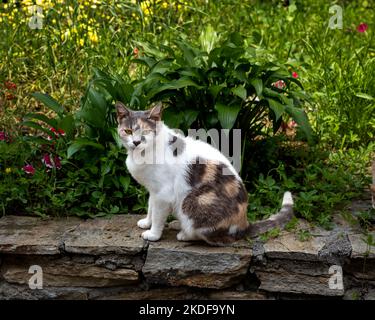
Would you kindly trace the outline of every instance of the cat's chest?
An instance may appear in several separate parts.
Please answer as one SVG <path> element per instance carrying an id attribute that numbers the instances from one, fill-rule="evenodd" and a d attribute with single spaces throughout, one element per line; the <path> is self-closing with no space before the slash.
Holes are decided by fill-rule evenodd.
<path id="1" fill-rule="evenodd" d="M 150 190 L 159 189 L 161 184 L 163 184 L 166 177 L 165 172 L 164 174 L 160 171 L 164 171 L 161 167 L 157 165 L 145 164 L 140 165 L 135 163 L 132 159 L 128 158 L 126 163 L 128 170 L 133 177 L 136 181 Z"/>

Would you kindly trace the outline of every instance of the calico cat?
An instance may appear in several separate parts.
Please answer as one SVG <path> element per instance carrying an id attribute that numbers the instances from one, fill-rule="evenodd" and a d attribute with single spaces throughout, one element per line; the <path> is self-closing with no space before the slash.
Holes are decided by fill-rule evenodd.
<path id="1" fill-rule="evenodd" d="M 253 237 L 265 232 L 271 228 L 284 226 L 293 216 L 293 200 L 289 191 L 284 194 L 281 210 L 270 218 L 250 225 L 247 219 L 247 209 L 248 201 L 246 189 L 239 175 L 226 157 L 215 148 L 205 142 L 181 135 L 166 126 L 161 120 L 162 104 L 158 103 L 150 109 L 145 111 L 133 111 L 120 102 L 116 103 L 119 136 L 128 153 L 126 164 L 131 176 L 149 191 L 148 212 L 146 218 L 139 220 L 137 224 L 139 228 L 148 229 L 141 234 L 145 240 L 156 241 L 160 239 L 168 216 L 174 212 L 180 223 L 180 232 L 176 235 L 179 241 L 203 240 L 212 245 L 224 245 L 248 236 Z"/>

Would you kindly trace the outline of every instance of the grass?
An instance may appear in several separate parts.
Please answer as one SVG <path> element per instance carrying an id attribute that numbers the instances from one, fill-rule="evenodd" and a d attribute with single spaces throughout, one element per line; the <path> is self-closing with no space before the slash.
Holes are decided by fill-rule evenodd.
<path id="1" fill-rule="evenodd" d="M 315 133 L 313 145 L 297 144 L 280 134 L 270 139 L 251 141 L 251 146 L 246 148 L 244 167 L 241 173 L 250 194 L 249 219 L 254 220 L 270 215 L 279 206 L 282 193 L 290 189 L 296 197 L 296 209 L 299 216 L 328 228 L 331 224 L 331 215 L 335 208 L 342 208 L 354 198 L 359 196 L 369 183 L 367 168 L 374 154 L 375 110 L 375 56 L 374 33 L 375 10 L 371 2 L 335 1 L 344 9 L 343 29 L 328 29 L 330 1 L 290 1 L 290 6 L 284 6 L 282 1 L 243 1 L 235 0 L 213 1 L 162 1 L 57 1 L 36 1 L 43 9 L 43 28 L 31 30 L 28 25 L 30 18 L 29 7 L 34 1 L 10 1 L 0 3 L 0 131 L 5 131 L 14 137 L 14 143 L 0 141 L 1 208 L 4 214 L 16 209 L 31 214 L 66 214 L 67 208 L 76 208 L 71 214 L 94 216 L 145 210 L 146 202 L 145 192 L 132 182 L 106 188 L 105 184 L 99 188 L 96 183 L 103 177 L 93 168 L 102 166 L 110 160 L 116 163 L 114 151 L 98 162 L 76 170 L 77 163 L 63 159 L 63 171 L 37 174 L 32 183 L 22 170 L 22 166 L 43 155 L 41 150 L 23 140 L 28 131 L 20 124 L 28 112 L 40 112 L 52 118 L 56 115 L 30 95 L 37 91 L 48 93 L 63 105 L 68 112 L 74 113 L 80 108 L 82 99 L 95 67 L 120 76 L 128 82 L 144 77 L 145 70 L 131 62 L 135 55 L 143 53 L 140 43 L 172 47 L 175 40 L 181 37 L 198 45 L 202 27 L 211 26 L 218 38 L 224 39 L 228 33 L 235 31 L 244 34 L 248 57 L 260 63 L 272 61 L 288 65 L 290 72 L 296 73 L 310 99 L 304 106 Z M 365 32 L 357 32 L 357 26 L 364 21 L 369 27 Z M 16 83 L 16 88 L 8 89 L 4 81 Z M 77 181 L 82 181 L 78 188 Z"/>

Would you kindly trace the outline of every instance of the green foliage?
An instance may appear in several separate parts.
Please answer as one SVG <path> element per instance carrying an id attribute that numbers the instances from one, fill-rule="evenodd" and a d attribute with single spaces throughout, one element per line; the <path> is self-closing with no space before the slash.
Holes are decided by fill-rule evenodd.
<path id="1" fill-rule="evenodd" d="M 219 41 L 211 26 L 201 33 L 199 46 L 186 42 L 187 37 L 182 35 L 182 40 L 175 40 L 173 45 L 156 48 L 147 43 L 136 42 L 143 50 L 144 55 L 133 61 L 144 66 L 147 73 L 141 81 L 137 82 L 131 104 L 144 108 L 151 101 L 163 100 L 170 106 L 165 110 L 164 119 L 167 124 L 173 127 L 185 129 L 193 127 L 209 129 L 213 127 L 226 129 L 241 128 L 243 138 L 252 139 L 261 134 L 265 134 L 265 120 L 272 122 L 274 132 L 278 131 L 283 116 L 288 115 L 296 121 L 309 140 L 312 134 L 308 119 L 302 107 L 301 99 L 306 97 L 303 92 L 297 89 L 302 88 L 299 81 L 292 76 L 285 65 L 269 61 L 263 64 L 252 58 L 244 39 L 239 33 L 232 33 L 224 41 Z M 282 81 L 286 84 L 284 88 L 278 88 L 273 84 L 278 81 Z"/>
<path id="2" fill-rule="evenodd" d="M 265 176 L 261 174 L 250 190 L 249 217 L 251 221 L 270 216 L 280 208 L 283 193 L 288 190 L 293 193 L 295 204 L 295 213 L 300 217 L 329 229 L 331 225 L 332 213 L 336 210 L 343 209 L 350 199 L 361 196 L 364 188 L 370 184 L 370 178 L 365 172 L 370 164 L 375 150 L 375 144 L 371 144 L 366 148 L 331 154 L 327 158 L 323 152 L 319 158 L 315 158 L 320 150 L 316 147 L 309 152 L 310 156 L 314 154 L 314 163 L 310 163 L 311 159 L 304 159 L 297 155 L 297 151 L 283 149 L 284 157 L 292 156 L 297 161 L 293 164 L 289 162 L 287 166 L 281 162 L 276 169 L 272 170 Z M 368 213 L 362 216 L 369 220 Z"/>
<path id="3" fill-rule="evenodd" d="M 374 115 L 374 12 L 369 1 L 357 2 L 342 1 L 344 12 L 344 29 L 328 29 L 330 2 L 324 1 L 291 1 L 289 6 L 283 6 L 283 1 L 159 1 L 102 1 L 92 9 L 90 2 L 68 0 L 50 7 L 43 2 L 44 21 L 42 30 L 31 30 L 26 22 L 28 11 L 11 1 L 0 3 L 0 104 L 0 130 L 9 133 L 12 141 L 0 141 L 0 212 L 44 215 L 71 214 L 90 216 L 130 212 L 144 212 L 147 204 L 146 192 L 132 181 L 124 167 L 125 151 L 120 149 L 115 127 L 114 100 L 120 100 L 136 108 L 145 108 L 152 101 L 163 100 L 168 107 L 164 114 L 168 124 L 176 128 L 242 128 L 243 147 L 241 175 L 250 194 L 249 220 L 260 219 L 274 213 L 279 205 L 284 191 L 291 190 L 295 198 L 297 216 L 330 227 L 332 212 L 338 210 L 350 220 L 368 229 L 373 222 L 372 211 L 358 213 L 358 218 L 347 212 L 344 204 L 360 194 L 369 181 L 366 169 L 373 154 Z M 313 132 L 314 147 L 299 144 L 275 130 L 291 118 L 298 123 L 294 140 L 303 140 Z M 46 153 L 61 160 L 62 167 L 47 169 L 41 160 Z M 35 175 L 26 174 L 21 168 L 31 163 L 35 169 Z M 368 30 L 362 34 L 355 28 L 360 22 L 368 23 Z M 286 88 L 276 88 L 271 84 L 283 78 Z M 51 135 L 51 128 L 64 130 L 65 135 Z M 8 89 L 5 80 L 12 80 L 17 87 Z M 294 219 L 288 227 L 292 230 L 297 226 Z M 297 71 L 297 80 L 290 75 Z"/>

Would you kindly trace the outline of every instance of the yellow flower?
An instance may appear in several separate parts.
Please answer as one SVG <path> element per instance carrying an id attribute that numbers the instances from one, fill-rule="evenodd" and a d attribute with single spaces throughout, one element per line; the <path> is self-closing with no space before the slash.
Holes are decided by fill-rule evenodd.
<path id="1" fill-rule="evenodd" d="M 168 3 L 167 2 L 163 2 L 162 5 L 163 8 L 166 9 L 168 8 Z"/>
<path id="2" fill-rule="evenodd" d="M 84 39 L 80 38 L 82 39 L 79 39 L 79 44 L 80 46 L 84 46 Z"/>
<path id="3" fill-rule="evenodd" d="M 88 31 L 88 36 L 91 42 L 94 43 L 98 43 L 98 39 L 99 41 L 97 33 L 94 31 Z"/>
<path id="4" fill-rule="evenodd" d="M 11 174 L 12 169 L 8 167 L 8 168 L 5 169 L 5 173 L 9 174 L 10 172 Z"/>

